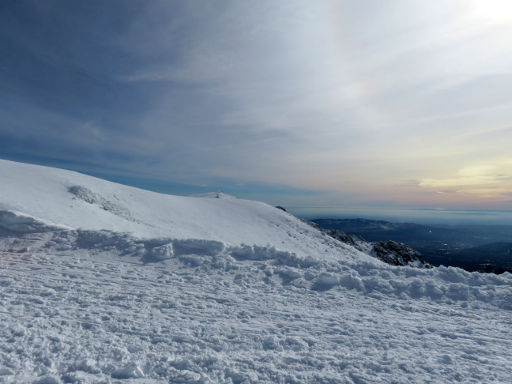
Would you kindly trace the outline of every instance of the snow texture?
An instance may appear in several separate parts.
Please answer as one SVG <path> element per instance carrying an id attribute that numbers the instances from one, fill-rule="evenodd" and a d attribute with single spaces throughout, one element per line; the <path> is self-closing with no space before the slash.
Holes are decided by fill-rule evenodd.
<path id="1" fill-rule="evenodd" d="M 455 268 L 424 269 L 390 266 L 332 238 L 283 211 L 262 203 L 226 198 L 167 196 L 131 188 L 66 171 L 0 160 L 0 383 L 396 383 L 429 382 L 505 383 L 512 381 L 509 363 L 512 359 L 512 274 L 499 275 L 471 273 Z"/>

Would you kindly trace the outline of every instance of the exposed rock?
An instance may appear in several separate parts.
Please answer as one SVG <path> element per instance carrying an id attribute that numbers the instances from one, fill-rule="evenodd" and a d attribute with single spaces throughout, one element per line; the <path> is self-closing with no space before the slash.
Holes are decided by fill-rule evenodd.
<path id="1" fill-rule="evenodd" d="M 424 259 L 420 253 L 407 245 L 403 243 L 399 243 L 391 240 L 372 243 L 367 241 L 363 237 L 356 235 L 350 235 L 338 230 L 330 230 L 325 232 L 330 236 L 346 244 L 350 245 L 363 252 L 380 260 L 392 265 L 403 266 L 414 266 L 422 268 L 430 268 L 431 267 Z"/>
<path id="2" fill-rule="evenodd" d="M 361 251 L 365 253 L 369 253 L 372 248 L 372 243 L 366 241 L 363 237 L 356 235 L 349 235 L 344 232 L 340 230 L 330 230 L 325 232 L 330 236 L 344 243 L 352 246 Z"/>
<path id="3" fill-rule="evenodd" d="M 424 259 L 420 253 L 407 245 L 403 243 L 399 243 L 394 241 L 389 240 L 374 243 L 370 254 L 389 264 L 396 265 L 405 265 L 421 267 L 431 267 Z"/>

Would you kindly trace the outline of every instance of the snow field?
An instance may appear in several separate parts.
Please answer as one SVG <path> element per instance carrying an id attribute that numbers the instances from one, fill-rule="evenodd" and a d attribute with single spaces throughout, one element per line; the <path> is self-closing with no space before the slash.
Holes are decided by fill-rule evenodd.
<path id="1" fill-rule="evenodd" d="M 470 302 L 477 306 L 479 302 L 491 304 L 501 309 L 512 310 L 512 274 L 506 273 L 501 275 L 470 273 L 457 268 L 443 267 L 428 269 L 421 269 L 410 267 L 398 268 L 376 261 L 369 262 L 365 259 L 347 262 L 341 255 L 336 261 L 310 257 L 302 258 L 291 252 L 277 250 L 274 246 L 245 245 L 231 246 L 218 241 L 198 239 L 138 239 L 128 234 L 105 231 L 75 230 L 62 229 L 22 217 L 15 219 L 16 213 L 0 211 L 0 249 L 11 253 L 29 250 L 54 254 L 64 251 L 112 252 L 121 256 L 134 258 L 145 264 L 174 259 L 193 267 L 201 266 L 206 269 L 222 269 L 229 270 L 240 263 L 253 261 L 262 267 L 262 277 L 266 280 L 275 275 L 280 277 L 285 284 L 318 291 L 325 291 L 338 287 L 356 290 L 376 298 L 393 296 L 397 298 L 418 299 L 424 298 L 441 303 Z M 28 223 L 24 234 L 21 223 Z"/>
<path id="2" fill-rule="evenodd" d="M 0 251 L 1 257 L 0 289 L 3 306 L 0 316 L 0 337 L 7 342 L 0 345 L 0 382 L 41 383 L 83 382 L 184 383 L 291 383 L 456 382 L 506 382 L 511 375 L 507 365 L 512 353 L 510 295 L 512 280 L 509 274 L 499 276 L 467 273 L 454 268 L 418 269 L 362 262 L 347 267 L 341 259 L 338 263 L 301 259 L 270 247 L 248 246 L 231 247 L 219 242 L 202 240 L 136 239 L 129 235 L 103 231 L 50 230 L 45 232 L 9 233 L 4 222 Z"/>
<path id="3" fill-rule="evenodd" d="M 108 251 L 95 252 L 75 250 L 52 255 L 47 253 L 4 253 L 0 283 L 3 307 L 0 313 L 0 336 L 5 342 L 0 345 L 1 382 L 34 383 L 74 382 L 93 383 L 105 382 L 162 383 L 285 383 L 462 382 L 506 382 L 510 377 L 509 363 L 512 353 L 510 311 L 500 311 L 486 302 L 466 301 L 443 302 L 382 295 L 378 297 L 359 290 L 338 286 L 327 291 L 318 291 L 286 283 L 290 267 L 270 266 L 267 261 L 238 261 L 221 269 L 202 264 L 195 266 L 175 258 L 161 262 L 145 264 L 133 257 L 120 257 Z"/>
<path id="4" fill-rule="evenodd" d="M 107 230 L 119 233 L 128 233 L 140 239 L 170 238 L 175 239 L 200 239 L 218 241 L 231 246 L 246 244 L 262 246 L 272 245 L 277 249 L 295 253 L 301 258 L 310 257 L 325 259 L 336 259 L 332 248 L 337 248 L 347 260 L 365 258 L 375 260 L 368 256 L 362 256 L 360 252 L 333 239 L 295 217 L 281 210 L 263 203 L 238 199 L 224 194 L 208 194 L 197 197 L 186 197 L 160 194 L 114 183 L 65 170 L 0 160 L 0 211 L 11 211 L 28 220 L 34 220 L 48 224 L 76 229 L 96 231 Z"/>

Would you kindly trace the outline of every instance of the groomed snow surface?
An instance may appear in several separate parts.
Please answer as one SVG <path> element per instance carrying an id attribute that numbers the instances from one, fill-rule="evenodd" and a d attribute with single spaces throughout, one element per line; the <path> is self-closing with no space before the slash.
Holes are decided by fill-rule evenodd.
<path id="1" fill-rule="evenodd" d="M 512 275 L 472 274 L 456 268 L 421 269 L 389 266 L 333 239 L 287 213 L 264 204 L 217 195 L 190 198 L 156 194 L 57 169 L 0 161 L 0 383 L 415 383 L 419 382 L 512 383 Z"/>

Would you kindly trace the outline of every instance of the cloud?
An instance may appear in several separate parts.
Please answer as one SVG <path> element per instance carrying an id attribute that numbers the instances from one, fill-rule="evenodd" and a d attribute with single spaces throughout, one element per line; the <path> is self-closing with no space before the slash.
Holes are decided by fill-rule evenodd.
<path id="1" fill-rule="evenodd" d="M 476 164 L 462 168 L 456 172 L 451 177 L 426 179 L 421 180 L 419 187 L 431 190 L 433 189 L 455 188 L 457 193 L 469 194 L 487 198 L 502 200 L 507 196 L 512 187 L 512 159 L 497 159 L 492 162 L 481 164 Z M 437 193 L 446 193 L 443 191 L 437 191 Z"/>
<path id="2" fill-rule="evenodd" d="M 13 2 L 0 17 L 0 34 L 5 43 L 0 50 L 0 98 L 5 102 L 0 110 L 0 155 L 54 159 L 70 163 L 87 159 L 89 166 L 131 175 L 144 174 L 154 179 L 193 184 L 217 185 L 221 181 L 282 185 L 300 190 L 317 190 L 325 193 L 302 198 L 319 202 L 437 204 L 442 200 L 451 204 L 478 189 L 481 197 L 508 188 L 509 169 L 492 161 L 509 153 L 512 86 L 510 47 L 512 28 L 500 2 L 443 1 L 438 3 L 419 1 L 380 2 L 328 1 L 262 1 L 254 2 L 138 1 L 106 2 L 93 1 L 80 4 L 65 2 Z"/>

